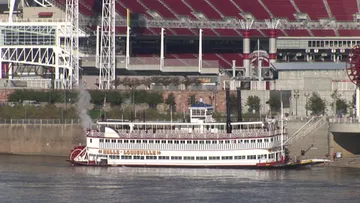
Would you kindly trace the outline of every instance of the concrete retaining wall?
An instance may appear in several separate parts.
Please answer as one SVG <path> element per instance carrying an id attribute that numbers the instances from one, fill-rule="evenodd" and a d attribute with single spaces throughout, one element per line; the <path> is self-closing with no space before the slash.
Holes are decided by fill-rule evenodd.
<path id="1" fill-rule="evenodd" d="M 54 124 L 50 125 L 39 124 L 33 125 L 28 125 L 20 124 L 22 125 L 10 124 L 0 124 L 0 153 L 20 154 L 31 155 L 44 155 L 63 156 L 67 156 L 72 148 L 80 143 L 85 143 L 85 137 L 80 126 L 76 125 L 59 125 Z"/>

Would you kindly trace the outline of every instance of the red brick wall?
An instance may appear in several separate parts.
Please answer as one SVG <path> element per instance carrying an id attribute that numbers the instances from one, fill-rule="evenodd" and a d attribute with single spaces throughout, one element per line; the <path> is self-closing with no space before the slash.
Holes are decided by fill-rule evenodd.
<path id="1" fill-rule="evenodd" d="M 212 91 L 163 91 L 163 98 L 166 99 L 171 92 L 175 95 L 175 100 L 177 107 L 176 111 L 177 110 L 178 112 L 182 112 L 185 107 L 186 112 L 187 111 L 188 105 L 188 99 L 189 99 L 191 95 L 195 95 L 197 101 L 199 101 L 201 97 L 202 98 L 204 103 L 211 104 L 211 102 L 210 98 L 213 94 Z M 226 111 L 226 104 L 225 91 L 223 90 L 219 90 L 216 95 L 215 93 L 214 96 L 213 105 L 215 105 L 215 99 L 217 104 L 216 110 L 224 112 Z M 236 94 L 236 91 L 233 91 L 229 94 Z"/>
<path id="2" fill-rule="evenodd" d="M 8 95 L 12 93 L 14 90 L 4 89 L 0 89 L 0 102 L 6 102 L 8 99 Z"/>

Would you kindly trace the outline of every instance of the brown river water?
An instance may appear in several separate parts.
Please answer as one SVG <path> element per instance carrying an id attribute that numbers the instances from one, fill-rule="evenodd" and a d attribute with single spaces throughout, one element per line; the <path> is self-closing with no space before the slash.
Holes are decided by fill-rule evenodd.
<path id="1" fill-rule="evenodd" d="M 181 203 L 186 202 L 222 203 L 233 202 L 327 202 L 360 202 L 360 169 L 352 168 L 340 168 L 319 166 L 301 170 L 253 170 L 209 169 L 141 168 L 111 167 L 107 168 L 93 167 L 72 167 L 65 161 L 66 157 L 50 157 L 28 156 L 0 155 L 0 202 L 29 203 L 85 202 L 108 203 L 117 202 L 132 203 L 142 202 L 146 203 L 161 202 Z"/>

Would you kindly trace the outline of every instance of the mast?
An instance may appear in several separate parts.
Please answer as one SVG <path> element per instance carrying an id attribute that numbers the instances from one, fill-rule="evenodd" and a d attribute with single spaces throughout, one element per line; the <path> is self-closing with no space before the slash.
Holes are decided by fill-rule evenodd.
<path id="1" fill-rule="evenodd" d="M 283 115 L 284 117 L 283 107 L 282 92 L 281 90 L 280 94 L 281 110 L 281 157 L 283 164 L 285 159 L 284 154 L 284 119 Z"/>

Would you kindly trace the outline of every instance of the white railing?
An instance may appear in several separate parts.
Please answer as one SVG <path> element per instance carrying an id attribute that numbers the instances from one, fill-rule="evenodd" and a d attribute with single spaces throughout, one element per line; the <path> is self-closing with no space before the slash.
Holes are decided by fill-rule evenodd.
<path id="1" fill-rule="evenodd" d="M 283 143 L 286 145 L 290 145 L 294 143 L 296 141 L 310 134 L 316 130 L 324 124 L 327 123 L 326 117 L 316 117 L 318 118 L 316 121 L 312 122 L 308 122 L 304 125 L 295 133 L 288 139 Z M 310 121 L 312 121 L 311 119 Z"/>
<path id="2" fill-rule="evenodd" d="M 141 131 L 129 133 L 125 131 L 119 132 L 120 138 L 131 139 L 131 138 L 138 139 L 222 139 L 220 138 L 227 139 L 241 139 L 264 138 L 273 136 L 280 135 L 280 131 L 276 130 L 277 131 L 265 131 L 259 130 L 249 131 L 243 130 L 236 132 L 236 131 L 229 134 L 223 131 L 215 132 L 206 132 L 206 131 L 202 133 L 198 132 L 194 132 L 190 133 L 181 131 L 177 131 L 159 132 L 152 132 L 150 129 L 147 134 L 146 131 Z"/>
<path id="3" fill-rule="evenodd" d="M 9 119 L 5 120 L 0 120 L 0 124 L 40 124 L 38 125 L 45 124 L 43 125 L 52 124 L 68 124 L 77 125 L 81 124 L 81 123 L 80 119 L 42 119 Z"/>
<path id="4" fill-rule="evenodd" d="M 263 143 L 246 143 L 214 144 L 181 144 L 177 144 L 149 143 L 100 143 L 99 147 L 103 149 L 125 149 L 123 150 L 130 149 L 149 149 L 169 151 L 205 151 L 228 150 L 233 150 L 256 149 L 269 149 L 280 145 L 280 141 L 273 141 L 275 142 Z"/>
<path id="5" fill-rule="evenodd" d="M 358 118 L 346 117 L 342 117 L 344 118 L 329 118 L 329 122 L 332 123 L 358 123 L 360 122 Z"/>

